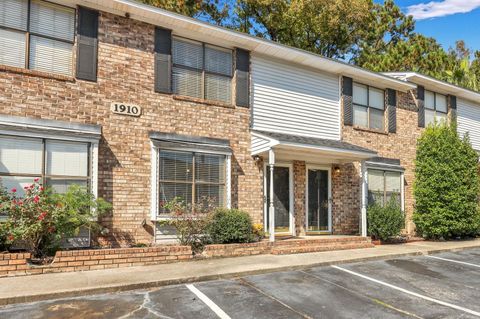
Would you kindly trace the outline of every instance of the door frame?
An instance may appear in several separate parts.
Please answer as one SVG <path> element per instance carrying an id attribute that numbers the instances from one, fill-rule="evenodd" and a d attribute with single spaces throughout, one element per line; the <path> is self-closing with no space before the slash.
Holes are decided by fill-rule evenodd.
<path id="1" fill-rule="evenodd" d="M 273 167 L 287 167 L 289 170 L 289 223 L 290 223 L 288 232 L 276 232 L 275 235 L 290 235 L 295 236 L 295 229 L 294 206 L 294 192 L 293 188 L 294 184 L 293 173 L 293 163 L 285 163 L 279 162 L 281 163 L 275 163 Z M 263 179 L 264 185 L 263 189 L 264 197 L 264 217 L 263 221 L 264 227 L 264 231 L 268 233 L 268 226 L 266 222 L 267 220 L 267 209 L 269 204 L 267 201 L 267 196 L 266 192 L 267 188 L 267 183 L 270 183 L 267 180 L 267 172 L 270 168 L 268 164 L 264 162 L 264 170 Z M 275 191 L 275 185 L 274 188 Z"/>
<path id="2" fill-rule="evenodd" d="M 332 234 L 332 183 L 331 172 L 332 170 L 330 166 L 320 165 L 307 164 L 305 172 L 306 176 L 305 193 L 305 232 L 308 234 Z M 309 169 L 325 170 L 328 171 L 328 230 L 324 231 L 308 231 L 308 200 L 309 202 L 308 193 L 309 193 L 308 186 L 309 185 L 308 174 Z"/>

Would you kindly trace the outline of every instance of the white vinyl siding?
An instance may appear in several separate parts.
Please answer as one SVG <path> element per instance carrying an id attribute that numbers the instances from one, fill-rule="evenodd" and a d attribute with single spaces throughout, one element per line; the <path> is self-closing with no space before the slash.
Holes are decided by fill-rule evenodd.
<path id="1" fill-rule="evenodd" d="M 469 133 L 470 140 L 474 149 L 480 152 L 480 104 L 461 99 L 457 99 L 457 127 L 459 134 L 463 136 L 464 134 Z"/>
<path id="2" fill-rule="evenodd" d="M 336 140 L 340 139 L 339 77 L 335 75 L 313 71 L 280 61 L 268 59 L 254 54 L 251 61 L 252 77 L 253 129 Z"/>
<path id="3" fill-rule="evenodd" d="M 260 153 L 269 149 L 270 141 L 270 140 L 258 137 L 259 136 L 252 136 L 251 139 L 251 151 L 252 155 L 256 155 L 256 154 Z"/>

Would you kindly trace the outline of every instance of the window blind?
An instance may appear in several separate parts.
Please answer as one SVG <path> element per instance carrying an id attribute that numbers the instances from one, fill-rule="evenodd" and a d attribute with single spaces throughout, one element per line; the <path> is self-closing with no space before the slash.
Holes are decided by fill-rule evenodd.
<path id="1" fill-rule="evenodd" d="M 360 126 L 367 127 L 368 125 L 368 108 L 363 106 L 357 105 L 353 105 L 353 116 L 354 122 L 355 124 Z"/>
<path id="2" fill-rule="evenodd" d="M 227 50 L 216 49 L 206 45 L 205 50 L 205 71 L 212 72 L 230 76 L 232 75 L 232 69 L 233 65 L 232 58 L 232 52 Z"/>
<path id="3" fill-rule="evenodd" d="M 23 68 L 25 67 L 26 36 L 25 33 L 11 30 L 0 29 L 0 64 L 16 67 Z"/>
<path id="4" fill-rule="evenodd" d="M 202 182 L 223 183 L 225 180 L 225 156 L 221 155 L 217 155 L 197 154 L 195 164 L 195 170 L 196 180 Z"/>
<path id="5" fill-rule="evenodd" d="M 88 176 L 88 144 L 84 143 L 75 143 L 60 141 L 54 141 L 48 140 L 46 143 L 46 174 L 49 175 L 78 176 Z"/>
<path id="6" fill-rule="evenodd" d="M 82 187 L 87 187 L 87 181 L 85 180 L 65 179 L 56 179 L 48 178 L 46 182 L 47 186 L 52 187 L 55 192 L 58 193 L 66 193 L 69 187 L 73 185 L 78 185 Z"/>
<path id="7" fill-rule="evenodd" d="M 173 44 L 173 63 L 176 64 L 193 68 L 202 70 L 203 66 L 203 47 L 201 43 L 197 43 L 193 42 L 176 39 L 174 39 Z"/>
<path id="8" fill-rule="evenodd" d="M 72 75 L 72 51 L 73 45 L 69 43 L 54 40 L 31 35 L 30 48 L 30 68 L 36 70 L 53 73 L 57 73 L 67 75 Z"/>
<path id="9" fill-rule="evenodd" d="M 436 93 L 438 94 L 435 94 L 435 102 L 436 110 L 440 112 L 447 113 L 447 97 L 444 95 L 440 94 Z"/>
<path id="10" fill-rule="evenodd" d="M 30 32 L 45 36 L 56 38 L 68 41 L 73 41 L 74 37 L 75 17 L 75 9 L 60 6 L 46 2 L 37 0 L 32 0 L 31 4 L 30 21 Z"/>
<path id="11" fill-rule="evenodd" d="M 369 106 L 370 106 L 377 109 L 383 110 L 384 108 L 385 100 L 384 91 L 370 87 L 368 91 L 369 91 Z"/>
<path id="12" fill-rule="evenodd" d="M 223 101 L 221 102 L 230 103 L 231 101 L 231 78 L 224 76 L 212 74 L 205 74 L 205 98 L 208 100 Z"/>
<path id="13" fill-rule="evenodd" d="M 163 151 L 163 149 L 160 153 L 160 180 L 181 181 L 187 181 L 192 182 L 193 177 L 192 175 L 193 157 L 193 153 L 188 153 L 168 151 Z"/>
<path id="14" fill-rule="evenodd" d="M 0 173 L 19 174 L 27 174 L 38 175 L 42 173 L 42 141 L 39 139 L 30 139 L 7 137 L 0 137 Z M 29 178 L 30 184 L 33 178 Z"/>
<path id="15" fill-rule="evenodd" d="M 202 85 L 202 72 L 200 71 L 180 68 L 178 67 L 173 67 L 172 82 L 172 86 L 173 90 L 176 94 L 193 97 L 199 98 L 203 98 Z"/>
<path id="16" fill-rule="evenodd" d="M 187 205 L 192 205 L 192 184 L 180 183 L 176 183 L 160 182 L 160 206 L 166 203 L 172 201 L 175 197 L 182 201 Z"/>
<path id="17" fill-rule="evenodd" d="M 368 105 L 368 91 L 366 86 L 354 82 L 353 87 L 353 103 L 356 104 L 360 104 L 366 106 Z"/>
<path id="18" fill-rule="evenodd" d="M 435 109 L 435 100 L 434 93 L 429 91 L 425 91 L 425 100 L 424 104 L 426 109 Z"/>
<path id="19" fill-rule="evenodd" d="M 369 170 L 368 173 L 368 187 L 369 191 L 378 192 L 382 192 L 383 194 L 384 188 L 384 173 L 383 171 L 375 170 Z"/>
<path id="20" fill-rule="evenodd" d="M 27 29 L 28 5 L 28 0 L 2 0 L 0 3 L 0 26 L 8 27 L 24 31 L 28 30 Z"/>

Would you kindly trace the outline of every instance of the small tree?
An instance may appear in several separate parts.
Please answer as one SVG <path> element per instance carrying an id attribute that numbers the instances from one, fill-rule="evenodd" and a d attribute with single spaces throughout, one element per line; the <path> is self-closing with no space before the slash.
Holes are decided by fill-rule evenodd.
<path id="1" fill-rule="evenodd" d="M 417 228 L 417 232 L 427 238 L 445 239 L 458 237 L 471 236 L 478 234 L 480 227 L 480 217 L 478 199 L 480 188 L 478 169 L 478 155 L 471 145 L 468 136 L 462 138 L 458 135 L 455 124 L 449 126 L 443 123 L 429 126 L 417 142 L 417 147 L 414 190 L 415 208 L 413 219 Z"/>

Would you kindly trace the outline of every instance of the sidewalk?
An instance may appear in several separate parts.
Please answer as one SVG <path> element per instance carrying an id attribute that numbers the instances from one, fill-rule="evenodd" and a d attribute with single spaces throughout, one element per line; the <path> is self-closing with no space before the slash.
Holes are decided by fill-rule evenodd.
<path id="1" fill-rule="evenodd" d="M 346 250 L 290 255 L 263 255 L 205 260 L 148 266 L 111 269 L 105 270 L 50 274 L 5 278 L 0 278 L 0 305 L 100 293 L 104 293 L 136 289 L 141 289 L 189 282 L 210 280 L 285 270 L 301 269 L 316 266 L 380 259 L 384 259 L 410 255 L 432 254 L 436 252 L 461 250 L 471 248 L 480 247 L 480 239 L 475 240 L 447 242 L 418 242 L 405 244 L 377 246 L 373 248 Z"/>

